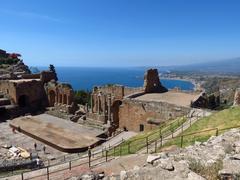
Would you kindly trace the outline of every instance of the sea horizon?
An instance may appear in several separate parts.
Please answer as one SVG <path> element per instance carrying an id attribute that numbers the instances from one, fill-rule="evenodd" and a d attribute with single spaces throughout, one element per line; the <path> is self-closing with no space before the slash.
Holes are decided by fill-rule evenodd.
<path id="1" fill-rule="evenodd" d="M 142 87 L 144 82 L 144 73 L 149 68 L 143 67 L 128 67 L 124 68 L 120 67 L 113 68 L 105 67 L 56 67 L 55 66 L 59 81 L 64 82 L 71 84 L 74 90 L 86 90 L 90 91 L 96 86 L 102 86 L 110 84 L 116 84 L 134 88 L 137 87 Z M 172 89 L 177 87 L 181 89 L 181 90 L 190 91 L 194 90 L 194 85 L 190 80 L 173 79 L 159 78 L 163 86 L 167 87 L 168 89 Z M 47 67 L 37 67 L 40 71 L 49 69 Z M 159 69 L 159 75 L 161 72 Z"/>

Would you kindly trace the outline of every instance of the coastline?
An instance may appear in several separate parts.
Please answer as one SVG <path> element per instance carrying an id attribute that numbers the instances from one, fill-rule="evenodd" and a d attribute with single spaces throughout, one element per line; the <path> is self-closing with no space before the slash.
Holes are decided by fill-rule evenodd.
<path id="1" fill-rule="evenodd" d="M 160 76 L 160 79 L 165 80 L 163 79 L 168 80 L 175 80 L 188 82 L 192 83 L 194 87 L 193 90 L 194 91 L 196 91 L 201 90 L 201 86 L 199 82 L 198 84 L 194 79 L 183 78 L 177 77 L 172 78 L 170 77 L 163 77 L 161 78 Z"/>

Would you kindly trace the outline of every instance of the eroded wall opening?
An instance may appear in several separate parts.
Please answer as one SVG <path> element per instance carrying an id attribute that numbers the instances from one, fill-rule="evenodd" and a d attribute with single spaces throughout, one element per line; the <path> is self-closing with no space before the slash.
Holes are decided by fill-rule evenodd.
<path id="1" fill-rule="evenodd" d="M 18 105 L 21 107 L 25 107 L 29 106 L 29 100 L 28 96 L 24 95 L 21 95 L 18 100 Z"/>

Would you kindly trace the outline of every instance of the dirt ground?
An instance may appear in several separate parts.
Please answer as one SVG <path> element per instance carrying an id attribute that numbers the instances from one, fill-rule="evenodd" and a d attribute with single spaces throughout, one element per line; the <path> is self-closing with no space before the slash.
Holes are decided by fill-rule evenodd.
<path id="1" fill-rule="evenodd" d="M 169 91 L 165 93 L 157 93 L 145 94 L 134 99 L 145 101 L 149 101 L 164 102 L 168 102 L 168 103 L 177 105 L 182 106 L 189 107 L 191 103 L 191 101 L 193 101 L 200 95 L 198 94 L 185 93 L 181 92 Z"/>

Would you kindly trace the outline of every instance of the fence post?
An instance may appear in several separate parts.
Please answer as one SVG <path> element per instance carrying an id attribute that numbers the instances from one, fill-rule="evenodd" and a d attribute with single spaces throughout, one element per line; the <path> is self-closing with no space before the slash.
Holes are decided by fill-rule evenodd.
<path id="1" fill-rule="evenodd" d="M 183 145 L 183 136 L 181 136 L 181 149 Z"/>
<path id="2" fill-rule="evenodd" d="M 104 151 L 102 147 L 102 158 L 104 155 Z"/>
<path id="3" fill-rule="evenodd" d="M 65 155 L 64 154 L 64 163 L 66 159 Z"/>
<path id="4" fill-rule="evenodd" d="M 157 151 L 157 139 L 155 142 L 155 154 Z"/>
<path id="5" fill-rule="evenodd" d="M 120 145 L 120 157 L 122 154 L 122 145 Z"/>
<path id="6" fill-rule="evenodd" d="M 47 165 L 47 180 L 49 180 L 49 167 Z"/>
<path id="7" fill-rule="evenodd" d="M 161 138 L 160 136 L 161 139 L 161 142 L 160 147 L 162 147 L 163 143 L 163 138 L 161 134 Z"/>
<path id="8" fill-rule="evenodd" d="M 130 141 L 128 144 L 128 154 L 130 154 Z"/>
<path id="9" fill-rule="evenodd" d="M 69 170 L 71 170 L 71 161 L 69 161 Z"/>
<path id="10" fill-rule="evenodd" d="M 108 150 L 106 150 L 106 161 L 107 163 L 108 154 Z"/>
<path id="11" fill-rule="evenodd" d="M 159 132 L 159 136 L 161 139 L 162 134 L 161 130 L 161 126 Z"/>
<path id="12" fill-rule="evenodd" d="M 21 180 L 24 180 L 24 176 L 22 171 L 21 176 Z"/>
<path id="13" fill-rule="evenodd" d="M 146 141 L 147 151 L 147 155 L 148 153 L 148 137 L 146 137 Z"/>
<path id="14" fill-rule="evenodd" d="M 216 136 L 218 136 L 218 131 L 219 131 L 217 127 L 216 129 Z"/>

